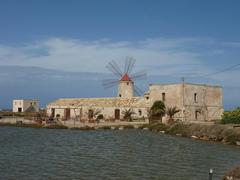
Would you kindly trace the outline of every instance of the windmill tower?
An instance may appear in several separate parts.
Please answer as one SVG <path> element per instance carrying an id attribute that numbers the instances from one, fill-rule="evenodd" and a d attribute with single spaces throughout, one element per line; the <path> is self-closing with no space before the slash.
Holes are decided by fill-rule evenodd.
<path id="1" fill-rule="evenodd" d="M 118 86 L 118 97 L 128 98 L 132 98 L 134 95 L 134 82 L 132 81 L 127 73 L 126 72 L 120 80 Z"/>
<path id="2" fill-rule="evenodd" d="M 115 61 L 113 61 L 109 62 L 107 66 L 106 66 L 108 70 L 110 70 L 113 74 L 115 78 L 111 79 L 104 80 L 103 82 L 103 86 L 106 88 L 109 88 L 118 85 L 118 90 L 117 97 L 124 98 L 131 98 L 135 96 L 135 94 L 139 96 L 142 94 L 140 89 L 136 87 L 136 86 L 134 83 L 135 80 L 138 80 L 146 78 L 146 72 L 144 71 L 140 71 L 136 73 L 132 74 L 131 73 L 136 61 L 136 60 L 130 57 L 126 57 L 125 61 L 124 70 L 122 71 Z"/>

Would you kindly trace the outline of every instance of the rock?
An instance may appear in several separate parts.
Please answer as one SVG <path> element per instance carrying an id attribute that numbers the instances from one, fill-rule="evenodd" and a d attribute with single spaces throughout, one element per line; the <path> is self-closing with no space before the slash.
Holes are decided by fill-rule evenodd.
<path id="1" fill-rule="evenodd" d="M 208 136 L 204 136 L 199 139 L 207 141 L 209 140 Z"/>
<path id="2" fill-rule="evenodd" d="M 144 128 L 142 129 L 144 130 L 148 130 L 150 129 L 146 127 Z"/>
<path id="3" fill-rule="evenodd" d="M 240 146 L 240 141 L 236 141 L 236 145 Z"/>
<path id="4" fill-rule="evenodd" d="M 115 127 L 111 127 L 111 130 L 115 130 Z"/>
<path id="5" fill-rule="evenodd" d="M 182 134 L 176 134 L 176 136 L 182 136 Z"/>
<path id="6" fill-rule="evenodd" d="M 240 167 L 237 167 L 235 168 L 229 172 L 224 176 L 223 180 L 240 180 Z"/>
<path id="7" fill-rule="evenodd" d="M 138 125 L 134 125 L 134 129 L 138 129 L 140 127 Z"/>
<path id="8" fill-rule="evenodd" d="M 165 131 L 159 131 L 160 133 L 165 134 Z"/>
<path id="9" fill-rule="evenodd" d="M 196 136 L 192 135 L 191 138 L 196 139 L 200 139 Z"/>
<path id="10" fill-rule="evenodd" d="M 119 127 L 119 130 L 123 130 L 125 128 L 123 127 Z"/>

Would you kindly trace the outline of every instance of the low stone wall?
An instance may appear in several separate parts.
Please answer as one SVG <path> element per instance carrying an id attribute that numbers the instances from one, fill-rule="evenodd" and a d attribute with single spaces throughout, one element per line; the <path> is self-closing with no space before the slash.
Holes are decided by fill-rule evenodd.
<path id="1" fill-rule="evenodd" d="M 32 120 L 28 120 L 23 118 L 24 117 L 4 117 L 0 119 L 0 125 L 1 123 L 4 124 L 16 124 L 17 122 L 21 122 L 25 124 L 35 124 L 36 122 Z"/>
<path id="2" fill-rule="evenodd" d="M 149 121 L 148 120 L 142 121 L 136 121 L 132 122 L 122 121 L 108 122 L 90 123 L 86 122 L 86 123 L 81 122 L 72 120 L 67 120 L 69 121 L 58 121 L 62 124 L 68 127 L 69 128 L 74 128 L 87 127 L 85 126 L 92 127 L 97 127 L 114 126 L 126 126 L 130 125 L 135 126 L 140 126 L 145 124 L 149 124 Z"/>

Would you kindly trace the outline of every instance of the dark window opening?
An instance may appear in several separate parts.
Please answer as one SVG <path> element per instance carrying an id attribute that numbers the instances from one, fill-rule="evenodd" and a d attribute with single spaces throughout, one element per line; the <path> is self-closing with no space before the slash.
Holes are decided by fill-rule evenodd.
<path id="1" fill-rule="evenodd" d="M 165 101 L 166 99 L 166 94 L 164 93 L 162 93 L 162 101 Z"/>
<path id="2" fill-rule="evenodd" d="M 150 97 L 146 97 L 147 101 L 149 98 Z"/>
<path id="3" fill-rule="evenodd" d="M 197 93 L 194 93 L 194 102 L 197 102 Z"/>
<path id="4" fill-rule="evenodd" d="M 88 119 L 92 119 L 93 117 L 93 110 L 91 108 L 88 112 Z"/>
<path id="5" fill-rule="evenodd" d="M 199 119 L 198 118 L 198 111 L 195 111 L 195 120 Z"/>
<path id="6" fill-rule="evenodd" d="M 142 111 L 141 110 L 137 111 L 139 112 L 139 116 L 143 115 L 142 114 Z"/>
<path id="7" fill-rule="evenodd" d="M 123 95 L 119 94 L 119 98 L 120 97 Z"/>
<path id="8" fill-rule="evenodd" d="M 128 81 L 127 84 L 128 85 L 129 85 Z"/>
<path id="9" fill-rule="evenodd" d="M 18 112 L 22 112 L 22 108 L 18 108 Z"/>

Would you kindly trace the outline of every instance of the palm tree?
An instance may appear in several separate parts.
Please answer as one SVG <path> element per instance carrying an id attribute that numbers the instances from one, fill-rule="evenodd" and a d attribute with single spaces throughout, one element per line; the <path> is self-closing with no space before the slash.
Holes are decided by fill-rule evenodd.
<path id="1" fill-rule="evenodd" d="M 160 101 L 155 101 L 150 109 L 149 115 L 150 113 L 150 119 L 160 119 L 160 121 L 165 114 L 166 107 L 165 106 L 164 102 L 163 102 L 159 100 Z"/>
<path id="2" fill-rule="evenodd" d="M 124 119 L 128 121 L 132 121 L 132 115 L 136 113 L 132 110 L 134 109 L 129 108 L 131 109 L 126 109 L 122 111 L 123 117 Z"/>
<path id="3" fill-rule="evenodd" d="M 89 112 L 85 112 L 88 117 L 88 119 L 92 119 L 95 118 L 96 120 L 96 118 L 101 112 L 101 110 L 97 108 L 96 109 L 92 108 L 87 111 Z"/>
<path id="4" fill-rule="evenodd" d="M 179 110 L 176 106 L 172 107 L 168 107 L 166 111 L 167 116 L 168 114 L 169 120 L 168 118 L 168 123 L 170 123 L 170 124 L 174 122 L 173 116 L 177 113 L 180 112 L 180 108 Z"/>

